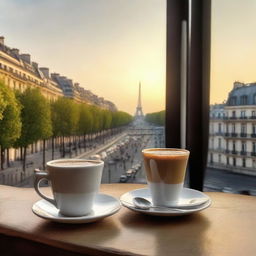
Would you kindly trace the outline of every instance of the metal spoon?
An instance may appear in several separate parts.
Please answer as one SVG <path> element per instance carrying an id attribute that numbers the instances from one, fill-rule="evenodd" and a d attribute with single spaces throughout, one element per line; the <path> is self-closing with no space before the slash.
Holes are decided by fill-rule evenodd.
<path id="1" fill-rule="evenodd" d="M 185 212 L 184 210 L 176 208 L 171 207 L 169 207 L 153 206 L 151 202 L 144 198 L 140 197 L 134 197 L 133 199 L 133 203 L 136 208 L 143 210 L 155 209 L 166 210 L 170 210 L 170 208 L 171 208 L 172 211 L 181 212 Z"/>

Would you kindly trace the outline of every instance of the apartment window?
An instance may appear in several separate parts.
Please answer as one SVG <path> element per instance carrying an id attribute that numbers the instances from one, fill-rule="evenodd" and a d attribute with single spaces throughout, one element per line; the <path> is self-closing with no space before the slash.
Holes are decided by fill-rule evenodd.
<path id="1" fill-rule="evenodd" d="M 245 169 L 246 165 L 246 159 L 244 157 L 242 160 L 242 165 Z"/>
<path id="2" fill-rule="evenodd" d="M 229 157 L 227 157 L 226 160 L 227 165 L 229 165 Z"/>
<path id="3" fill-rule="evenodd" d="M 255 104 L 256 106 L 256 94 L 254 94 L 253 97 L 253 104 Z"/>
<path id="4" fill-rule="evenodd" d="M 242 142 L 242 152 L 246 152 L 246 142 Z"/>
<path id="5" fill-rule="evenodd" d="M 234 96 L 230 98 L 229 105 L 233 106 L 231 105 L 237 105 L 237 98 L 238 97 Z"/>
<path id="6" fill-rule="evenodd" d="M 251 115 L 252 113 L 252 117 L 255 117 L 255 111 L 252 111 Z"/>
<path id="7" fill-rule="evenodd" d="M 220 150 L 221 146 L 221 138 L 219 138 L 218 141 L 218 147 Z"/>
<path id="8" fill-rule="evenodd" d="M 228 139 L 226 142 L 226 150 L 228 150 Z"/>
<path id="9" fill-rule="evenodd" d="M 256 125 L 254 123 L 252 126 L 252 133 L 255 134 L 256 134 Z"/>
<path id="10" fill-rule="evenodd" d="M 236 158 L 233 158 L 233 165 L 235 168 L 236 164 Z"/>
<path id="11" fill-rule="evenodd" d="M 236 149 L 236 142 L 234 140 L 232 146 L 233 144 L 233 151 L 237 150 Z"/>
<path id="12" fill-rule="evenodd" d="M 256 143 L 254 141 L 252 144 L 252 152 L 255 153 L 256 153 Z"/>
<path id="13" fill-rule="evenodd" d="M 230 132 L 229 131 L 229 126 L 230 125 L 226 124 L 226 133 Z"/>
<path id="14" fill-rule="evenodd" d="M 220 123 L 218 123 L 218 132 L 221 133 L 222 128 L 222 124 Z"/>
<path id="15" fill-rule="evenodd" d="M 235 118 L 236 116 L 236 111 L 232 111 L 232 117 Z"/>
<path id="16" fill-rule="evenodd" d="M 240 98 L 240 105 L 247 105 L 248 103 L 248 96 L 246 95 L 242 95 Z"/>
<path id="17" fill-rule="evenodd" d="M 232 133 L 235 133 L 236 132 L 235 125 L 236 124 L 232 124 Z"/>
<path id="18" fill-rule="evenodd" d="M 246 114 L 245 116 L 245 111 L 241 111 L 241 118 L 245 118 Z"/>
<path id="19" fill-rule="evenodd" d="M 214 139 L 211 139 L 211 144 L 213 150 L 214 148 Z"/>
<path id="20" fill-rule="evenodd" d="M 214 129 L 213 124 L 210 124 L 210 132 L 213 133 L 214 131 Z"/>
<path id="21" fill-rule="evenodd" d="M 246 124 L 242 124 L 241 127 L 241 133 L 246 134 Z"/>
<path id="22" fill-rule="evenodd" d="M 221 163 L 221 154 L 218 154 L 218 162 Z"/>

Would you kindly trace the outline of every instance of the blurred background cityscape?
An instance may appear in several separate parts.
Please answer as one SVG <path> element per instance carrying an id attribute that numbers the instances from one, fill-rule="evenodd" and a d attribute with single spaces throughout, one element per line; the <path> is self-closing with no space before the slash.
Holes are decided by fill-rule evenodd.
<path id="1" fill-rule="evenodd" d="M 144 0 L 122 1 L 109 0 L 107 4 L 103 1 L 77 1 L 75 5 L 69 0 L 60 0 L 35 2 L 29 1 L 5 0 L 0 2 L 0 7 L 7 11 L 1 16 L 0 35 L 0 144 L 1 151 L 0 164 L 0 184 L 16 186 L 33 186 L 33 172 L 35 168 L 44 169 L 47 161 L 59 158 L 80 158 L 103 159 L 105 163 L 102 183 L 124 182 L 139 183 L 146 183 L 141 154 L 142 148 L 165 147 L 164 129 L 165 111 L 165 1 Z M 254 47 L 256 39 L 251 32 L 256 22 L 253 12 L 256 8 L 254 0 L 247 0 L 245 5 L 242 0 L 227 1 L 213 0 L 212 17 L 212 65 L 208 163 L 204 190 L 256 195 L 256 88 L 254 67 L 255 55 Z M 243 26 L 236 18 L 242 13 L 247 13 L 243 20 Z M 19 14 L 21 4 L 25 13 Z M 50 19 L 45 19 L 45 12 Z M 223 29 L 218 30 L 220 23 Z"/>

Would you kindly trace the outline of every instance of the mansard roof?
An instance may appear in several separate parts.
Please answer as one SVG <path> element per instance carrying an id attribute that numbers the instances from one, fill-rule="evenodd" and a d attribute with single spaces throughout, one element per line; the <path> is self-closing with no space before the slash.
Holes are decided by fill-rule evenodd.
<path id="1" fill-rule="evenodd" d="M 228 97 L 227 104 L 228 106 L 245 105 L 255 105 L 256 103 L 256 83 L 248 83 L 250 84 L 238 83 L 236 82 L 235 81 L 233 90 L 230 92 Z"/>

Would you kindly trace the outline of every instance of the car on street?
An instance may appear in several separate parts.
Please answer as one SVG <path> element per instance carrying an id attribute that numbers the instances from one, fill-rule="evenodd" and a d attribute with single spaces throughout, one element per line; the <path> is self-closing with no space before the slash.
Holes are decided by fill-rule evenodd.
<path id="1" fill-rule="evenodd" d="M 125 175 L 121 175 L 120 177 L 120 181 L 119 179 L 120 183 L 126 183 L 128 179 L 129 178 Z"/>

